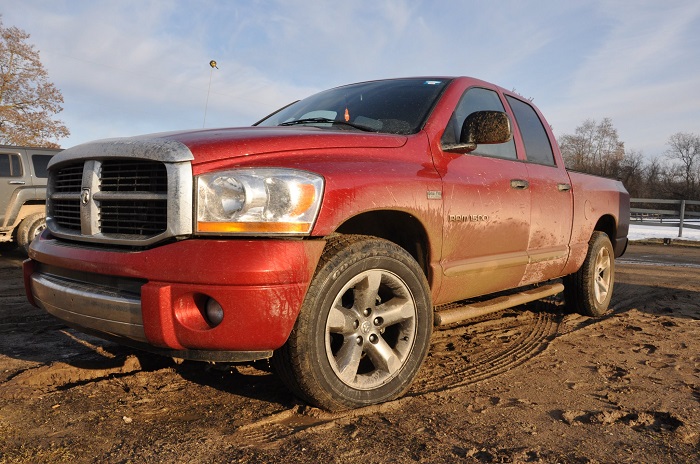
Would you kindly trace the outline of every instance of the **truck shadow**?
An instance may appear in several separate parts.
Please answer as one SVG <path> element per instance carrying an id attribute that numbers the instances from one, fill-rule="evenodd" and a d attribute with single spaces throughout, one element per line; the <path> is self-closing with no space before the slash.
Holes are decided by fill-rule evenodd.
<path id="1" fill-rule="evenodd" d="M 647 314 L 659 316 L 685 319 L 700 320 L 700 290 L 696 290 L 691 287 L 700 287 L 700 274 L 696 280 L 690 279 L 691 285 L 686 285 L 690 282 L 687 275 L 685 279 L 678 280 L 677 284 L 655 281 L 649 284 L 645 284 L 634 282 L 618 281 L 615 285 L 614 293 L 611 304 L 613 314 L 618 314 L 636 310 Z"/>
<path id="2" fill-rule="evenodd" d="M 225 393 L 269 403 L 273 403 L 288 407 L 299 402 L 273 372 L 267 361 L 259 361 L 249 364 L 228 365 L 224 364 L 210 364 L 192 361 L 186 361 L 174 367 L 176 373 L 186 380 L 195 384 L 215 389 Z"/>

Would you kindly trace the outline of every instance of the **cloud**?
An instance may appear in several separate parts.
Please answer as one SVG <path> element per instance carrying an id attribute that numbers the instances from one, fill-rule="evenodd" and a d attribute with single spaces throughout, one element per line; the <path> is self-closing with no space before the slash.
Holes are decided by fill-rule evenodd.
<path id="1" fill-rule="evenodd" d="M 697 27 L 700 16 L 700 4 L 691 4 L 647 2 L 642 4 L 632 3 L 604 2 L 601 6 L 601 14 L 605 14 L 611 26 L 604 43 L 586 59 L 578 70 L 572 91 L 577 92 L 589 91 L 592 82 L 597 89 L 616 89 L 622 86 L 644 84 L 663 78 L 672 77 L 679 67 L 692 67 L 697 70 L 700 63 L 685 60 L 694 54 L 700 44 L 698 40 Z"/>
<path id="2" fill-rule="evenodd" d="M 612 118 L 628 148 L 642 149 L 652 156 L 662 152 L 668 136 L 679 131 L 697 132 L 697 124 L 700 117 L 700 99 L 697 95 L 697 83 L 700 76 L 700 37 L 697 33 L 700 22 L 700 4 L 693 2 L 626 2 L 604 1 L 598 3 L 598 21 L 604 25 L 598 46 L 588 51 L 572 74 L 570 87 L 552 107 L 552 112 L 561 122 L 559 134 L 570 133 L 586 118 Z"/>

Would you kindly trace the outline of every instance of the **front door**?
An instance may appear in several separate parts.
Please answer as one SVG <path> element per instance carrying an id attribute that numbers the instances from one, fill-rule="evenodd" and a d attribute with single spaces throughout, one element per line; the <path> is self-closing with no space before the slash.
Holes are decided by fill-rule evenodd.
<path id="1" fill-rule="evenodd" d="M 530 232 L 529 226 L 531 202 L 526 164 L 517 159 L 514 141 L 503 144 L 479 146 L 470 154 L 458 154 L 441 151 L 436 158 L 436 164 L 443 180 L 444 227 L 442 258 L 443 280 L 439 296 L 439 301 L 454 301 L 515 287 L 521 281 L 528 263 L 527 249 Z M 484 110 L 505 111 L 497 91 L 476 86 L 465 92 L 443 135 L 442 146 L 457 142 L 464 119 L 473 112 Z"/>

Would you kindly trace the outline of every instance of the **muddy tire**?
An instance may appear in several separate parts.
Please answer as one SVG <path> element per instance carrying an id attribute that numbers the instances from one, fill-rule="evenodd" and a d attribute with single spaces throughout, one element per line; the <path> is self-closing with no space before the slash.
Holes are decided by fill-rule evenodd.
<path id="1" fill-rule="evenodd" d="M 564 278 L 566 304 L 569 309 L 583 315 L 596 317 L 606 313 L 610 304 L 614 283 L 614 251 L 608 235 L 602 232 L 594 232 L 589 242 L 589 248 L 584 262 L 579 271 Z"/>
<path id="2" fill-rule="evenodd" d="M 46 227 L 45 217 L 45 213 L 35 213 L 23 219 L 18 228 L 17 233 L 17 241 L 18 245 L 28 252 L 29 246 L 34 238 L 40 234 Z"/>
<path id="3" fill-rule="evenodd" d="M 428 351 L 433 322 L 429 287 L 422 269 L 404 249 L 386 240 L 363 236 L 337 236 L 329 239 L 306 296 L 294 328 L 286 344 L 274 353 L 272 364 L 281 379 L 295 394 L 312 404 L 328 410 L 340 410 L 365 406 L 395 399 L 407 390 L 418 371 Z"/>

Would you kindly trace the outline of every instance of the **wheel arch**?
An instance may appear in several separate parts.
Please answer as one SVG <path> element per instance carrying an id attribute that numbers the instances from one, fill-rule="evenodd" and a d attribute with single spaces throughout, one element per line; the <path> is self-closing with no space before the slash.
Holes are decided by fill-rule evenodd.
<path id="1" fill-rule="evenodd" d="M 375 236 L 392 242 L 404 249 L 417 261 L 428 280 L 432 284 L 430 269 L 430 251 L 428 234 L 422 223 L 414 216 L 403 211 L 387 210 L 376 210 L 362 213 L 347 220 L 336 229 L 336 233 L 347 234 L 357 234 Z"/>
<path id="2" fill-rule="evenodd" d="M 595 232 L 601 232 L 607 235 L 613 246 L 616 242 L 615 238 L 618 230 L 618 223 L 614 215 L 610 214 L 605 214 L 600 217 L 591 229 L 589 224 L 585 230 L 581 232 L 577 240 L 572 243 L 571 253 L 568 261 L 561 275 L 568 275 L 577 272 L 583 264 L 588 250 L 590 239 Z"/>
<path id="3" fill-rule="evenodd" d="M 601 217 L 597 222 L 595 226 L 593 231 L 599 231 L 605 233 L 608 237 L 613 244 L 614 244 L 617 230 L 617 221 L 613 216 L 608 214 Z"/>

